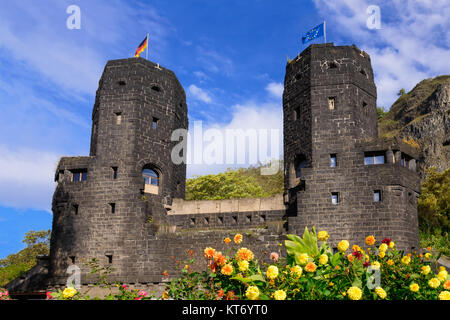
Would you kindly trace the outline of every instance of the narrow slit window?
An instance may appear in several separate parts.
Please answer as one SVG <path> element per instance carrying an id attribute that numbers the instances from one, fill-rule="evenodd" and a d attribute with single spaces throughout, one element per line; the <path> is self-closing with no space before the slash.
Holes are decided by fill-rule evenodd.
<path id="1" fill-rule="evenodd" d="M 157 129 L 159 119 L 155 117 L 153 117 L 152 124 L 152 129 L 155 130 Z"/>
<path id="2" fill-rule="evenodd" d="M 75 264 L 76 258 L 75 256 L 71 256 L 69 257 L 70 259 L 72 264 Z"/>
<path id="3" fill-rule="evenodd" d="M 111 214 L 115 214 L 116 210 L 116 204 L 114 203 L 109 203 L 110 209 Z"/>
<path id="4" fill-rule="evenodd" d="M 379 190 L 375 190 L 373 196 L 374 202 L 381 202 L 381 191 Z"/>
<path id="5" fill-rule="evenodd" d="M 116 114 L 115 112 L 116 120 L 116 124 L 119 125 L 121 124 L 122 120 L 122 114 L 121 112 L 117 112 Z"/>
<path id="6" fill-rule="evenodd" d="M 329 97 L 328 100 L 328 106 L 329 110 L 335 110 L 335 97 Z"/>
<path id="7" fill-rule="evenodd" d="M 218 224 L 223 224 L 223 217 L 218 217 Z"/>
<path id="8" fill-rule="evenodd" d="M 112 175 L 114 180 L 116 180 L 118 177 L 118 167 L 112 167 Z"/>
<path id="9" fill-rule="evenodd" d="M 339 193 L 335 192 L 334 191 L 331 195 L 331 200 L 333 205 L 335 205 L 339 204 Z"/>
<path id="10" fill-rule="evenodd" d="M 331 154 L 330 157 L 330 167 L 336 167 L 337 165 L 337 155 L 335 154 Z"/>
<path id="11" fill-rule="evenodd" d="M 79 205 L 77 204 L 73 204 L 72 207 L 72 211 L 74 215 L 78 215 L 79 211 Z"/>
<path id="12" fill-rule="evenodd" d="M 110 264 L 114 263 L 113 262 L 113 255 L 106 255 L 109 265 Z"/>

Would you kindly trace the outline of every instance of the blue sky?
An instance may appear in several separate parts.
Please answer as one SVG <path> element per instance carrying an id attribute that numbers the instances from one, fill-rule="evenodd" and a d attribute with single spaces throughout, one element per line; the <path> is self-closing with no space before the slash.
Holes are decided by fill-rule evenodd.
<path id="1" fill-rule="evenodd" d="M 186 91 L 190 122 L 202 119 L 205 128 L 282 128 L 281 97 L 287 55 L 292 58 L 305 48 L 301 43 L 301 34 L 327 20 L 327 40 L 337 45 L 355 44 L 371 55 L 378 92 L 378 105 L 391 106 L 400 87 L 410 91 L 416 83 L 425 78 L 450 73 L 450 6 L 447 0 L 426 1 L 304 0 L 271 1 L 267 0 L 229 1 L 203 0 L 191 1 L 57 0 L 0 1 L 0 259 L 23 248 L 21 241 L 26 231 L 51 228 L 51 199 L 54 188 L 53 176 L 57 161 L 62 156 L 89 155 L 91 113 L 99 78 L 106 62 L 111 59 L 131 57 L 146 33 L 150 33 L 149 59 L 175 72 Z M 81 30 L 66 28 L 67 7 L 74 4 L 81 9 Z M 369 5 L 379 5 L 381 12 L 381 29 L 368 29 L 366 22 L 369 16 L 366 10 Z M 224 166 L 193 166 L 188 166 L 188 176 L 224 170 Z"/>

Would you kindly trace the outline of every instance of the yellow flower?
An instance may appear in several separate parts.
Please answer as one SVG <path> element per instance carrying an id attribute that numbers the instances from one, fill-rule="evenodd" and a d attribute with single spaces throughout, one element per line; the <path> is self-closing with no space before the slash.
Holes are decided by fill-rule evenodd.
<path id="1" fill-rule="evenodd" d="M 352 248 L 353 251 L 362 251 L 360 247 L 357 245 L 353 245 Z"/>
<path id="2" fill-rule="evenodd" d="M 327 231 L 320 231 L 317 235 L 318 240 L 325 241 L 329 238 L 329 235 Z"/>
<path id="3" fill-rule="evenodd" d="M 378 255 L 380 258 L 384 258 L 386 254 L 385 251 L 380 251 Z"/>
<path id="4" fill-rule="evenodd" d="M 232 274 L 233 270 L 233 268 L 231 264 L 226 264 L 222 267 L 221 272 L 221 273 L 228 276 Z"/>
<path id="5" fill-rule="evenodd" d="M 302 275 L 302 271 L 303 271 L 301 267 L 297 265 L 296 265 L 290 269 L 291 271 L 292 272 L 298 276 L 296 277 L 300 277 Z"/>
<path id="6" fill-rule="evenodd" d="M 382 252 L 386 252 L 388 248 L 388 245 L 386 243 L 382 243 L 379 247 L 379 251 Z"/>
<path id="7" fill-rule="evenodd" d="M 426 259 L 431 259 L 432 255 L 433 254 L 426 252 L 428 253 L 424 253 L 426 254 L 424 255 Z"/>
<path id="8" fill-rule="evenodd" d="M 277 267 L 272 265 L 273 266 L 269 266 L 267 270 L 266 274 L 269 279 L 275 279 L 278 275 L 279 272 Z"/>
<path id="9" fill-rule="evenodd" d="M 169 294 L 166 290 L 162 295 L 162 299 L 165 300 L 163 299 L 168 299 L 169 298 Z"/>
<path id="10" fill-rule="evenodd" d="M 439 295 L 439 299 L 442 300 L 450 300 L 450 292 L 448 291 L 442 291 Z"/>
<path id="11" fill-rule="evenodd" d="M 386 263 L 391 266 L 395 264 L 393 260 L 391 259 L 389 259 Z"/>
<path id="12" fill-rule="evenodd" d="M 395 246 L 395 242 L 393 241 L 392 240 L 389 244 L 389 248 L 393 249 Z"/>
<path id="13" fill-rule="evenodd" d="M 427 265 L 423 266 L 421 268 L 422 271 L 420 272 L 425 275 L 429 274 L 431 270 L 431 267 Z"/>
<path id="14" fill-rule="evenodd" d="M 285 300 L 286 298 L 286 292 L 283 290 L 278 290 L 273 293 L 273 298 L 276 300 Z"/>
<path id="15" fill-rule="evenodd" d="M 418 292 L 420 288 L 418 284 L 416 283 L 411 283 L 410 286 L 410 291 L 414 292 Z"/>
<path id="16" fill-rule="evenodd" d="M 328 256 L 326 254 L 322 254 L 319 258 L 319 263 L 323 265 L 326 265 L 328 262 Z"/>
<path id="17" fill-rule="evenodd" d="M 240 260 L 238 263 L 239 270 L 243 272 L 247 270 L 248 270 L 249 266 L 249 262 L 245 260 Z"/>
<path id="18" fill-rule="evenodd" d="M 382 288 L 380 287 L 376 287 L 375 290 L 376 294 L 382 299 L 385 299 L 387 295 L 386 291 Z"/>
<path id="19" fill-rule="evenodd" d="M 298 258 L 299 258 L 299 261 L 301 265 L 303 265 L 307 263 L 309 258 L 308 254 L 304 253 L 303 253 L 301 254 L 300 254 Z"/>
<path id="20" fill-rule="evenodd" d="M 213 258 L 216 252 L 216 250 L 210 247 L 208 247 L 204 249 L 204 256 L 208 259 L 209 259 Z"/>
<path id="21" fill-rule="evenodd" d="M 239 260 L 244 260 L 251 261 L 254 257 L 253 252 L 246 248 L 242 248 L 237 251 L 237 256 Z"/>
<path id="22" fill-rule="evenodd" d="M 343 241 L 339 242 L 337 247 L 340 252 L 345 252 L 349 247 L 349 242 L 346 240 L 341 240 Z"/>
<path id="23" fill-rule="evenodd" d="M 225 243 L 227 244 L 231 242 L 231 239 L 228 237 L 227 236 L 224 240 Z"/>
<path id="24" fill-rule="evenodd" d="M 65 288 L 62 294 L 63 294 L 63 298 L 66 299 L 72 298 L 77 292 L 77 290 L 72 287 L 69 287 Z"/>
<path id="25" fill-rule="evenodd" d="M 247 298 L 251 300 L 255 300 L 258 299 L 260 293 L 258 287 L 254 286 L 249 286 L 247 289 L 245 294 Z"/>
<path id="26" fill-rule="evenodd" d="M 372 245 L 375 243 L 375 239 L 373 235 L 369 235 L 371 236 L 366 237 L 365 241 L 367 245 L 371 246 Z"/>
<path id="27" fill-rule="evenodd" d="M 433 278 L 428 281 L 428 285 L 432 288 L 436 288 L 440 286 L 440 280 L 437 278 Z"/>
<path id="28" fill-rule="evenodd" d="M 447 269 L 443 266 L 440 266 L 439 269 L 439 271 L 444 271 Z"/>
<path id="29" fill-rule="evenodd" d="M 404 256 L 401 260 L 402 263 L 406 265 L 408 265 L 410 263 L 411 259 L 409 256 Z"/>
<path id="30" fill-rule="evenodd" d="M 365 255 L 365 262 L 369 262 L 370 258 L 369 255 Z"/>
<path id="31" fill-rule="evenodd" d="M 437 276 L 437 277 L 441 282 L 445 282 L 443 281 L 447 280 L 448 272 L 444 270 L 445 271 L 440 271 Z"/>
<path id="32" fill-rule="evenodd" d="M 431 251 L 432 249 L 431 245 L 430 247 L 429 245 L 427 248 L 428 251 Z"/>
<path id="33" fill-rule="evenodd" d="M 373 261 L 371 265 L 373 270 L 379 270 L 381 266 L 380 262 L 377 261 Z"/>
<path id="34" fill-rule="evenodd" d="M 313 262 L 309 262 L 305 267 L 305 271 L 310 272 L 316 272 L 314 271 L 318 268 L 317 267 Z"/>
<path id="35" fill-rule="evenodd" d="M 236 234 L 234 237 L 234 241 L 236 244 L 240 244 L 242 242 L 243 238 L 242 234 Z"/>
<path id="36" fill-rule="evenodd" d="M 350 299 L 353 300 L 360 300 L 362 297 L 362 290 L 360 288 L 356 287 L 350 287 L 347 291 L 347 293 Z"/>

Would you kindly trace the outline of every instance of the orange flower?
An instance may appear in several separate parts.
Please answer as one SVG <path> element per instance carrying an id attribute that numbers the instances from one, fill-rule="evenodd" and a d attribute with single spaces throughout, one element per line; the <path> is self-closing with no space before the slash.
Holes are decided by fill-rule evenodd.
<path id="1" fill-rule="evenodd" d="M 210 247 L 208 247 L 204 249 L 204 254 L 205 258 L 209 259 L 213 258 L 216 253 L 216 250 Z"/>
<path id="2" fill-rule="evenodd" d="M 234 300 L 235 298 L 235 296 L 234 291 L 228 291 L 226 295 L 226 298 L 224 299 L 229 300 Z"/>
<path id="3" fill-rule="evenodd" d="M 312 262 L 308 262 L 310 263 L 307 263 L 305 267 L 305 271 L 310 272 L 315 272 L 317 268 L 317 266 Z"/>
<path id="4" fill-rule="evenodd" d="M 446 281 L 445 282 L 443 286 L 445 288 L 443 289 L 450 290 L 450 280 L 448 280 Z"/>
<path id="5" fill-rule="evenodd" d="M 372 245 L 375 243 L 375 239 L 373 235 L 369 235 L 371 236 L 366 237 L 365 241 L 367 245 L 371 246 Z"/>
<path id="6" fill-rule="evenodd" d="M 246 248 L 242 248 L 237 251 L 237 255 L 238 259 L 242 260 L 251 261 L 254 257 L 254 256 L 252 252 Z"/>
<path id="7" fill-rule="evenodd" d="M 222 298 L 224 295 L 224 291 L 225 290 L 221 289 L 219 290 L 218 290 L 217 294 L 217 298 L 218 300 Z"/>
<path id="8" fill-rule="evenodd" d="M 164 270 L 163 275 L 164 277 L 168 277 L 168 273 L 167 270 Z"/>
<path id="9" fill-rule="evenodd" d="M 169 295 L 167 291 L 166 291 L 162 294 L 162 298 L 163 300 L 169 298 Z"/>
<path id="10" fill-rule="evenodd" d="M 228 276 L 232 274 L 233 270 L 233 268 L 231 264 L 226 264 L 222 267 L 221 272 L 221 273 Z"/>
<path id="11" fill-rule="evenodd" d="M 227 244 L 231 242 L 231 239 L 228 237 L 224 239 L 224 242 Z"/>
<path id="12" fill-rule="evenodd" d="M 430 247 L 429 245 L 427 248 L 428 251 L 431 251 L 432 249 L 431 245 Z"/>
<path id="13" fill-rule="evenodd" d="M 226 262 L 227 260 L 225 256 L 220 252 L 216 252 L 214 256 L 214 260 L 217 265 L 219 266 L 223 266 Z"/>
<path id="14" fill-rule="evenodd" d="M 236 244 L 240 244 L 242 242 L 243 238 L 242 234 L 236 234 L 234 237 L 234 241 Z"/>
<path id="15" fill-rule="evenodd" d="M 350 253 L 347 257 L 350 262 L 353 262 L 353 255 L 351 254 Z"/>

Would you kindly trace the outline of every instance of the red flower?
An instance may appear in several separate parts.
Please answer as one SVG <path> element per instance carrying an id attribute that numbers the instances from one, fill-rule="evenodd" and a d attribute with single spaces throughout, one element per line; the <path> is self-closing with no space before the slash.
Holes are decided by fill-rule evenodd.
<path id="1" fill-rule="evenodd" d="M 384 243 L 388 245 L 390 244 L 391 240 L 390 238 L 386 238 L 382 240 L 382 243 Z"/>
<path id="2" fill-rule="evenodd" d="M 224 296 L 224 292 L 223 289 L 220 289 L 217 293 L 217 298 L 218 300 L 222 298 Z"/>
<path id="3" fill-rule="evenodd" d="M 369 262 L 365 262 L 363 265 L 364 267 L 368 267 L 369 266 Z"/>
<path id="4" fill-rule="evenodd" d="M 228 291 L 226 295 L 226 298 L 224 299 L 229 300 L 235 300 L 236 298 L 234 292 L 235 291 Z"/>
<path id="5" fill-rule="evenodd" d="M 50 292 L 46 292 L 46 295 L 48 299 L 52 299 L 52 296 Z"/>
<path id="6" fill-rule="evenodd" d="M 353 251 L 352 255 L 354 256 L 359 260 L 360 260 L 362 256 L 363 256 L 361 252 L 357 251 Z"/>

